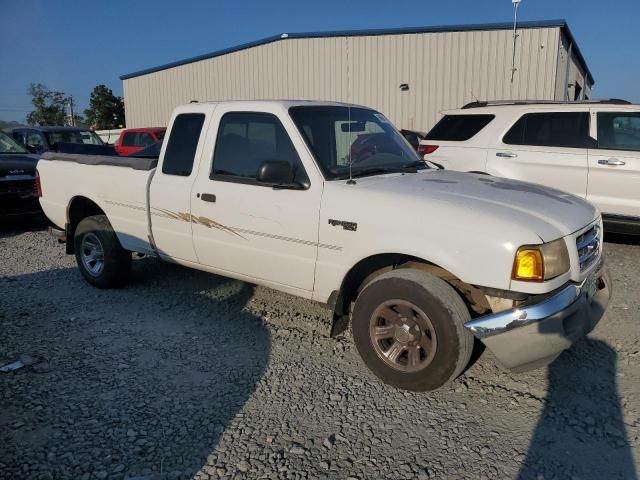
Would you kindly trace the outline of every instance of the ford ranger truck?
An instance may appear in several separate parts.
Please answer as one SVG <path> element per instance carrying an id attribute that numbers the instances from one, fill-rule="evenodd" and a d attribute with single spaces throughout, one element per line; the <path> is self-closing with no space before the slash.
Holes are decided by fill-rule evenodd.
<path id="1" fill-rule="evenodd" d="M 162 260 L 260 285 L 324 303 L 333 311 L 332 336 L 350 327 L 361 359 L 383 381 L 399 388 L 420 391 L 433 390 L 455 379 L 468 365 L 475 340 L 482 342 L 506 368 L 518 371 L 544 366 L 593 329 L 605 312 L 611 293 L 611 283 L 602 261 L 602 219 L 592 204 L 568 193 L 525 182 L 428 168 L 407 142 L 382 114 L 365 107 L 338 103 L 294 101 L 235 101 L 189 104 L 175 109 L 158 159 L 95 156 L 48 153 L 38 162 L 42 208 L 50 220 L 65 231 L 67 253 L 75 255 L 80 272 L 93 287 L 110 288 L 124 286 L 130 271 L 133 252 L 156 256 Z"/>

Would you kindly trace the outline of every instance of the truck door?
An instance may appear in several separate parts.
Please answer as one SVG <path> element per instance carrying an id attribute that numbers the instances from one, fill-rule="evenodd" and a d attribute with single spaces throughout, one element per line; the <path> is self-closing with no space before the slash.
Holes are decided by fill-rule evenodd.
<path id="1" fill-rule="evenodd" d="M 309 181 L 309 168 L 313 168 L 311 158 L 306 158 L 307 164 L 302 161 L 298 152 L 303 151 L 308 155 L 301 138 L 291 120 L 282 116 L 283 121 L 273 112 L 230 111 L 218 106 L 211 123 L 211 142 L 208 162 L 203 158 L 191 198 L 194 242 L 200 263 L 222 273 L 229 272 L 241 278 L 254 279 L 287 287 L 301 295 L 310 295 L 313 289 L 315 264 L 318 247 L 318 226 L 322 181 Z M 268 161 L 287 162 L 295 173 L 295 179 L 306 186 L 299 189 L 279 188 L 257 181 L 258 169 Z"/>
<path id="2" fill-rule="evenodd" d="M 152 228 L 155 243 L 160 255 L 168 259 L 198 262 L 192 240 L 192 225 L 190 219 L 190 194 L 197 170 L 194 166 L 194 160 L 199 157 L 202 149 L 200 139 L 206 119 L 206 111 L 198 112 L 195 106 L 195 112 L 177 113 L 171 124 L 169 137 L 161 152 L 161 159 L 152 181 L 150 191 L 150 204 Z"/>
<path id="3" fill-rule="evenodd" d="M 630 220 L 640 220 L 640 111 L 621 107 L 603 106 L 594 108 L 592 112 L 593 136 L 597 138 L 597 143 L 589 152 L 589 175 L 587 199 L 596 205 L 604 215 L 626 217 Z"/>

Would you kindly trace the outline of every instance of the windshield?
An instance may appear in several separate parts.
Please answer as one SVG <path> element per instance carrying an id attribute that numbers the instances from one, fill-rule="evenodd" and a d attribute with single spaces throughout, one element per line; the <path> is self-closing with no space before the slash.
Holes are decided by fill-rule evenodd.
<path id="1" fill-rule="evenodd" d="M 416 153 L 402 136 L 383 115 L 370 109 L 338 106 L 299 106 L 289 108 L 290 114 L 327 179 L 331 180 L 349 178 L 349 163 L 353 177 L 403 170 L 407 168 L 427 168 L 424 162 Z"/>
<path id="2" fill-rule="evenodd" d="M 52 145 L 62 142 L 67 143 L 83 144 L 102 145 L 104 144 L 100 138 L 92 131 L 77 131 L 72 130 L 68 131 L 57 131 L 47 132 L 46 134 L 49 144 Z"/>
<path id="3" fill-rule="evenodd" d="M 22 147 L 18 144 L 10 137 L 4 133 L 0 131 L 0 154 L 18 153 L 21 154 L 28 153 L 27 150 Z"/>

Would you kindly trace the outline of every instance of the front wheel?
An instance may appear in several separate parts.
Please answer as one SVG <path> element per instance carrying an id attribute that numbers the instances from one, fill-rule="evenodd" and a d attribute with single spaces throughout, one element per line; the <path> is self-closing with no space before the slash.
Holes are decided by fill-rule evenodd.
<path id="1" fill-rule="evenodd" d="M 371 371 L 386 383 L 399 388 L 417 391 L 434 390 L 456 378 L 468 364 L 473 346 L 473 336 L 463 325 L 471 317 L 463 300 L 451 286 L 442 280 L 424 271 L 415 269 L 398 269 L 379 276 L 365 286 L 355 303 L 352 321 L 354 341 L 361 357 Z"/>
<path id="2" fill-rule="evenodd" d="M 83 276 L 89 283 L 98 288 L 116 288 L 124 285 L 128 281 L 131 265 L 131 253 L 123 249 L 106 216 L 101 215 L 84 218 L 77 226 L 74 237 L 74 247 L 77 264 Z"/>

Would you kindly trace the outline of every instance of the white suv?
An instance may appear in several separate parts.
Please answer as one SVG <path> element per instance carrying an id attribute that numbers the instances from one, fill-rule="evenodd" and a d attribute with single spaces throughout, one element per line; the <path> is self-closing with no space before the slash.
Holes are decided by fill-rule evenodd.
<path id="1" fill-rule="evenodd" d="M 420 151 L 426 160 L 452 170 L 480 173 L 532 182 L 563 190 L 593 202 L 602 211 L 606 230 L 613 232 L 640 234 L 640 107 L 621 100 L 601 100 L 578 102 L 535 102 L 527 101 L 495 102 L 474 102 L 456 110 L 446 111 L 441 119 L 420 143 Z"/>

